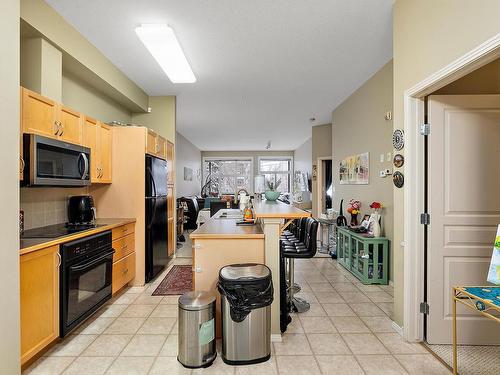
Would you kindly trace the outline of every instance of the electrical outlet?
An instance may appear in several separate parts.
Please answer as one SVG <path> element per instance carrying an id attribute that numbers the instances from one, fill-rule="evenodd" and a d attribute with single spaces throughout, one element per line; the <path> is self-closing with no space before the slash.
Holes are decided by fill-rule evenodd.
<path id="1" fill-rule="evenodd" d="M 388 152 L 386 156 L 386 161 L 389 162 L 392 160 L 392 153 L 390 152 Z"/>
<path id="2" fill-rule="evenodd" d="M 387 175 L 385 170 L 381 170 L 379 173 L 379 177 L 381 178 L 385 178 Z"/>
<path id="3" fill-rule="evenodd" d="M 380 162 L 383 163 L 384 161 L 384 154 L 380 154 Z"/>
<path id="4" fill-rule="evenodd" d="M 389 168 L 384 171 L 384 172 L 386 176 L 391 175 L 392 175 L 392 170 Z"/>

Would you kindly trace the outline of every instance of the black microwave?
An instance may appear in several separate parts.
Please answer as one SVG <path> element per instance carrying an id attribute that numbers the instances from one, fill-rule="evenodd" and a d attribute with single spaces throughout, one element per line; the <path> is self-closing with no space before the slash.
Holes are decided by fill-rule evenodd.
<path id="1" fill-rule="evenodd" d="M 23 184 L 30 186 L 72 186 L 74 187 L 90 185 L 90 150 L 89 148 L 33 134 L 23 134 L 23 154 L 26 167 L 25 166 L 23 177 Z"/>

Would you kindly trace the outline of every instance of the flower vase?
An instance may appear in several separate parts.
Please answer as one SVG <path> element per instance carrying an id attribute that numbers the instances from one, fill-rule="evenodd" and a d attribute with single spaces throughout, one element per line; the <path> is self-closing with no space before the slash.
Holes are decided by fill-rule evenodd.
<path id="1" fill-rule="evenodd" d="M 374 237 L 380 237 L 381 235 L 380 216 L 381 215 L 377 212 L 375 212 L 372 214 L 373 224 L 372 233 Z"/>
<path id="2" fill-rule="evenodd" d="M 357 219 L 358 214 L 351 214 L 351 226 L 357 226 L 358 224 L 358 217 Z"/>

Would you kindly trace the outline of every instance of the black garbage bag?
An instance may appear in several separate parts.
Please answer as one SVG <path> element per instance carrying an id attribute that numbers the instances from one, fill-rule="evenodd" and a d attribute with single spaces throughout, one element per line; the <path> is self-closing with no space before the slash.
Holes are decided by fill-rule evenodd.
<path id="1" fill-rule="evenodd" d="M 236 264 L 223 267 L 219 272 L 218 291 L 225 296 L 230 306 L 230 314 L 233 321 L 238 322 L 242 322 L 252 310 L 264 307 L 270 305 L 273 301 L 273 292 L 272 275 L 270 270 L 267 266 L 260 264 L 249 263 L 247 264 Z"/>

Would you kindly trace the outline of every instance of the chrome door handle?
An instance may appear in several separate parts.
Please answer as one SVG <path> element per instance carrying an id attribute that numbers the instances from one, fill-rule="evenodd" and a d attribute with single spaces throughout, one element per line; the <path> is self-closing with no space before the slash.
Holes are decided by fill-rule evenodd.
<path id="1" fill-rule="evenodd" d="M 59 252 L 55 253 L 57 254 L 58 262 L 56 267 L 60 267 L 61 263 L 62 265 L 62 260 L 61 256 Z"/>
<path id="2" fill-rule="evenodd" d="M 24 171 L 25 167 L 25 162 L 22 156 L 20 156 L 20 173 L 22 173 Z"/>
<path id="3" fill-rule="evenodd" d="M 89 161 L 86 154 L 84 153 L 79 154 L 81 155 L 84 161 L 84 170 L 81 177 L 82 180 L 87 178 L 87 177 L 89 173 Z"/>

